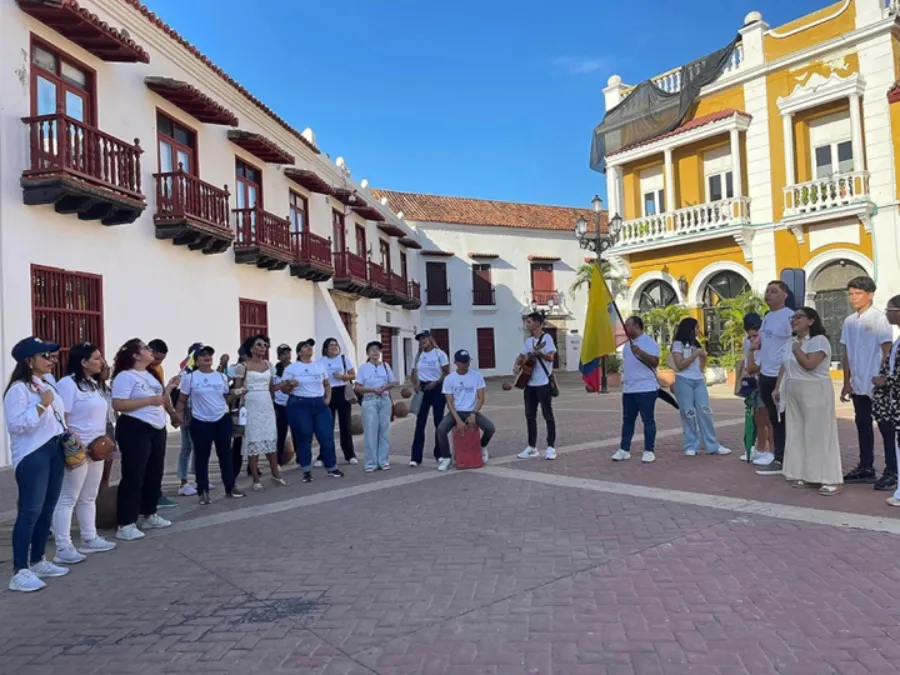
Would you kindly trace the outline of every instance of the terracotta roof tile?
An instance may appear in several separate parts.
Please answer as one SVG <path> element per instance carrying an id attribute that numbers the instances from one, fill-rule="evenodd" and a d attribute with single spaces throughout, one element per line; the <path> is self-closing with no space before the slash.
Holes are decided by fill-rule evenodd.
<path id="1" fill-rule="evenodd" d="M 669 132 L 655 136 L 646 140 L 634 143 L 607 154 L 607 156 L 612 156 L 635 148 L 644 146 L 666 138 L 672 137 L 715 122 L 727 119 L 733 116 L 739 115 L 751 120 L 752 116 L 744 112 L 729 108 L 696 118 L 683 124 Z"/>
<path id="2" fill-rule="evenodd" d="M 379 199 L 387 197 L 389 209 L 395 212 L 403 212 L 405 219 L 409 221 L 449 223 L 467 225 L 574 232 L 575 223 L 581 215 L 593 223 L 593 213 L 590 209 L 509 202 L 402 192 L 387 190 L 373 189 L 371 193 Z M 601 215 L 604 229 L 608 218 L 605 210 Z"/>

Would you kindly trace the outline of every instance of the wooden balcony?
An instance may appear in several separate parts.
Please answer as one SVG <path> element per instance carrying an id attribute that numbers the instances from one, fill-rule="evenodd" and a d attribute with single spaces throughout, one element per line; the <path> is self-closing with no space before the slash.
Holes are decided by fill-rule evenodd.
<path id="1" fill-rule="evenodd" d="M 367 297 L 374 298 L 383 298 L 388 291 L 388 275 L 380 265 L 370 261 L 368 262 L 369 280 L 369 287 L 368 292 L 364 293 Z"/>
<path id="2" fill-rule="evenodd" d="M 348 251 L 334 253 L 334 289 L 368 296 L 369 290 L 368 265 L 365 259 Z"/>
<path id="3" fill-rule="evenodd" d="M 558 304 L 557 300 L 559 295 L 558 291 L 552 290 L 553 291 L 537 290 L 532 289 L 531 298 L 533 302 L 542 307 L 545 306 L 549 306 L 553 304 Z"/>
<path id="4" fill-rule="evenodd" d="M 403 304 L 403 308 L 410 310 L 418 310 L 421 306 L 421 291 L 420 284 L 415 281 L 411 281 L 408 283 L 407 296 L 407 301 Z"/>
<path id="5" fill-rule="evenodd" d="M 230 247 L 235 237 L 229 221 L 229 193 L 227 188 L 218 188 L 184 172 L 180 166 L 178 171 L 154 174 L 156 185 L 156 211 L 154 218 L 157 239 L 170 239 L 176 245 L 186 245 L 191 250 L 199 250 L 206 254 L 222 253 Z"/>
<path id="6" fill-rule="evenodd" d="M 291 265 L 291 275 L 316 282 L 326 281 L 334 275 L 334 268 L 331 251 L 331 240 L 317 235 L 307 231 L 293 235 L 295 244 L 295 257 Z"/>
<path id="7" fill-rule="evenodd" d="M 387 280 L 388 284 L 387 292 L 383 298 L 383 303 L 391 305 L 404 305 L 408 300 L 408 284 L 405 278 L 399 274 L 394 273 L 390 273 Z"/>
<path id="8" fill-rule="evenodd" d="M 280 218 L 259 208 L 234 209 L 236 238 L 234 243 L 235 261 L 244 264 L 254 264 L 260 268 L 270 270 L 282 270 L 294 261 L 294 249 L 290 229 L 290 224 L 288 218 Z"/>
<path id="9" fill-rule="evenodd" d="M 52 204 L 59 214 L 77 214 L 80 220 L 99 220 L 105 225 L 125 224 L 134 222 L 147 206 L 141 187 L 140 155 L 143 153 L 137 138 L 133 144 L 122 141 L 62 113 L 23 118 L 28 127 L 30 151 L 30 167 L 23 172 L 21 179 L 24 203 L 28 205 Z"/>

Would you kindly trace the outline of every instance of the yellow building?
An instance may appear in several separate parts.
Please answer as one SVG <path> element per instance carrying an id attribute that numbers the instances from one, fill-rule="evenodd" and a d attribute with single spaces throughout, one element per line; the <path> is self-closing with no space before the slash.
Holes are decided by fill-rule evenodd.
<path id="1" fill-rule="evenodd" d="M 715 332 L 713 305 L 721 299 L 750 288 L 760 292 L 787 267 L 806 271 L 807 296 L 803 301 L 820 309 L 836 344 L 841 322 L 847 314 L 846 281 L 862 273 L 877 279 L 880 303 L 900 291 L 900 261 L 898 200 L 900 177 L 900 88 L 894 88 L 900 66 L 900 0 L 842 0 L 778 28 L 769 27 L 758 12 L 747 14 L 739 40 L 716 78 L 702 88 L 677 129 L 606 153 L 609 214 L 619 213 L 625 221 L 610 260 L 628 281 L 621 302 L 632 311 L 644 311 L 658 304 L 685 303 Z M 613 74 L 605 91 L 607 112 L 624 102 L 634 89 Z M 650 79 L 669 94 L 681 91 L 681 67 Z"/>

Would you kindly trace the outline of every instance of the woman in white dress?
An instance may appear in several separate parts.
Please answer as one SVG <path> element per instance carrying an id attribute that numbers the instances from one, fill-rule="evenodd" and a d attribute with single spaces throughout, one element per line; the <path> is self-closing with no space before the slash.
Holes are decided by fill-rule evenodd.
<path id="1" fill-rule="evenodd" d="M 273 481 L 278 485 L 285 485 L 277 459 L 277 425 L 272 395 L 275 387 L 272 381 L 272 366 L 265 358 L 269 345 L 269 339 L 262 334 L 247 339 L 241 347 L 249 357 L 236 367 L 234 386 L 235 391 L 245 390 L 243 401 L 247 416 L 242 447 L 242 455 L 247 458 L 253 481 L 253 490 L 262 490 L 258 466 L 259 457 L 264 454 L 269 462 Z"/>
<path id="2" fill-rule="evenodd" d="M 828 496 L 837 494 L 843 481 L 834 396 L 834 386 L 830 376 L 831 348 L 819 315 L 813 308 L 799 307 L 791 319 L 794 339 L 784 350 L 781 369 L 773 396 L 774 400 L 785 416 L 787 432 L 783 474 L 795 487 L 802 488 L 819 484 L 819 493 Z"/>

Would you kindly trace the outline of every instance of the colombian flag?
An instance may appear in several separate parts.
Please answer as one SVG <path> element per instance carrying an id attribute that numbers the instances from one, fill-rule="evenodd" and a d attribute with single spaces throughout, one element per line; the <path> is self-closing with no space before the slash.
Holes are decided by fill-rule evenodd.
<path id="1" fill-rule="evenodd" d="M 601 274 L 598 265 L 594 264 L 590 288 L 586 318 L 580 357 L 579 370 L 588 388 L 593 392 L 600 392 L 601 368 L 601 358 L 615 352 L 619 343 L 614 327 L 618 329 L 618 321 L 614 302 L 606 283 Z"/>

